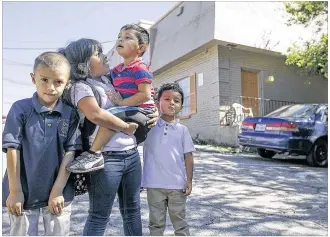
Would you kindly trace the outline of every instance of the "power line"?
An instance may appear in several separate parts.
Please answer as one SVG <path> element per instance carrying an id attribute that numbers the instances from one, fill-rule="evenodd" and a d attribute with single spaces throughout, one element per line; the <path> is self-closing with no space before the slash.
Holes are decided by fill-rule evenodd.
<path id="1" fill-rule="evenodd" d="M 55 48 L 56 47 L 52 48 L 36 48 L 20 47 L 3 47 L 3 50 L 54 50 L 54 49 L 56 50 L 60 48 L 61 47 Z M 100 42 L 102 44 L 109 43 L 117 41 L 118 40 L 112 40 L 108 41 Z"/>
<path id="2" fill-rule="evenodd" d="M 58 49 L 56 48 L 23 48 L 9 47 L 3 47 L 3 50 L 49 50 Z"/>
<path id="3" fill-rule="evenodd" d="M 27 44 L 31 43 L 35 43 L 33 44 L 40 43 L 55 44 L 61 44 L 61 42 L 51 42 L 47 41 L 49 42 L 45 41 L 28 41 L 12 40 L 4 40 L 3 43 L 29 43 Z"/>
<path id="4" fill-rule="evenodd" d="M 14 103 L 16 101 L 4 101 L 4 100 L 1 102 L 6 103 Z"/>
<path id="5" fill-rule="evenodd" d="M 114 42 L 118 41 L 116 40 L 118 39 L 114 40 L 113 40 L 101 42 L 101 44 L 109 43 Z"/>
<path id="6" fill-rule="evenodd" d="M 23 83 L 13 79 L 6 77 L 4 77 L 3 80 L 11 83 L 18 84 L 24 86 L 33 86 L 32 82 L 31 84 Z"/>
<path id="7" fill-rule="evenodd" d="M 12 61 L 7 59 L 3 59 L 3 62 L 12 64 L 20 66 L 34 67 L 32 66 L 34 65 L 25 63 L 14 61 Z"/>
<path id="8" fill-rule="evenodd" d="M 5 104 L 12 104 L 16 102 L 16 100 L 10 100 L 9 98 L 9 100 L 5 98 L 2 99 L 4 99 L 3 102 Z"/>

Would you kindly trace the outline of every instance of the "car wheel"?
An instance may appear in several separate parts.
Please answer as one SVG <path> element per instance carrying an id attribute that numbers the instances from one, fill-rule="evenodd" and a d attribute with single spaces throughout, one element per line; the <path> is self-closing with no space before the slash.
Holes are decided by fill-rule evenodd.
<path id="1" fill-rule="evenodd" d="M 327 166 L 328 162 L 328 145 L 326 140 L 322 139 L 320 139 L 315 142 L 310 152 L 307 156 L 307 163 L 311 166 L 316 166 L 323 167 Z"/>
<path id="2" fill-rule="evenodd" d="M 264 158 L 269 158 L 269 159 L 274 157 L 276 154 L 276 152 L 275 151 L 265 150 L 267 149 L 258 148 L 257 151 L 260 156 Z"/>

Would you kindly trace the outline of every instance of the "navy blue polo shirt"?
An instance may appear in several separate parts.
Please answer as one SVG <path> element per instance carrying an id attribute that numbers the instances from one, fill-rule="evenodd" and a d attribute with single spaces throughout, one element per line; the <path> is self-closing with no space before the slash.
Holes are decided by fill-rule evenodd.
<path id="1" fill-rule="evenodd" d="M 68 151 L 81 150 L 82 145 L 79 127 L 79 115 L 75 109 L 63 103 L 60 98 L 55 108 L 52 111 L 39 103 L 36 92 L 32 98 L 25 99 L 15 102 L 12 106 L 8 114 L 3 133 L 3 142 L 2 147 L 4 152 L 7 152 L 7 148 L 13 148 L 20 151 L 20 157 L 21 170 L 20 174 L 23 193 L 25 199 L 23 208 L 28 210 L 47 206 L 50 192 L 56 179 L 64 154 Z M 74 188 L 72 180 L 70 178 L 64 189 L 63 194 L 65 201 L 72 201 L 74 197 Z M 3 181 L 3 207 L 9 194 L 8 177 L 6 171 Z"/>

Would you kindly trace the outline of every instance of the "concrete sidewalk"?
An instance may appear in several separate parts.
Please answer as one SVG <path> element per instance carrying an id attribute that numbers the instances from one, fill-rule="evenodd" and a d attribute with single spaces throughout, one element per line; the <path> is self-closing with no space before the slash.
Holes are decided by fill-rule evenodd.
<path id="1" fill-rule="evenodd" d="M 260 158 L 253 154 L 227 154 L 204 150 L 195 152 L 195 169 L 193 187 L 193 192 L 187 203 L 187 219 L 191 227 L 190 231 L 192 235 L 237 235 L 241 236 L 278 235 L 306 235 L 311 236 L 328 234 L 328 169 L 308 167 L 299 161 L 269 160 Z M 88 196 L 84 195 L 74 199 L 71 229 L 71 235 L 81 235 L 88 211 Z M 124 235 L 117 200 L 114 205 L 109 225 L 104 235 Z M 141 204 L 143 227 L 143 235 L 148 235 L 148 211 L 145 190 L 141 195 Z M 3 235 L 9 235 L 9 225 L 8 214 L 3 214 Z M 172 227 L 168 217 L 165 235 L 174 235 Z M 41 221 L 39 229 L 43 230 Z"/>

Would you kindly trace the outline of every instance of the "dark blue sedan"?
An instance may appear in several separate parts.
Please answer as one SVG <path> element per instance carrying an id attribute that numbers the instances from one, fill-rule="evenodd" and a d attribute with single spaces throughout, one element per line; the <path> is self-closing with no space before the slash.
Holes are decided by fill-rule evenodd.
<path id="1" fill-rule="evenodd" d="M 328 104 L 296 104 L 294 105 L 287 105 L 280 108 L 263 117 L 251 117 L 247 118 L 243 121 L 238 139 L 239 145 L 257 148 L 258 154 L 262 157 L 267 158 L 271 158 L 276 154 L 288 153 L 290 155 L 305 155 L 309 165 L 322 167 L 327 166 L 328 160 Z"/>

